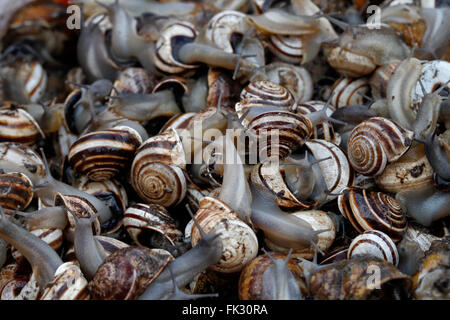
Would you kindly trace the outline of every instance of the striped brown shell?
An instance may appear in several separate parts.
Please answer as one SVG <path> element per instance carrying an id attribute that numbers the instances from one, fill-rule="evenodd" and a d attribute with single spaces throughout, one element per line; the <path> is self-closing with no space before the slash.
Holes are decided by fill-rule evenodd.
<path id="1" fill-rule="evenodd" d="M 181 22 L 181 21 L 169 25 L 162 30 L 156 44 L 157 51 L 156 49 L 154 62 L 156 67 L 160 72 L 168 74 L 179 74 L 189 70 L 196 69 L 198 65 L 185 64 L 177 60 L 176 55 L 176 49 L 173 45 L 178 41 L 191 42 L 196 38 L 197 32 L 192 24 L 186 21 Z"/>
<path id="2" fill-rule="evenodd" d="M 140 135 L 132 128 L 119 126 L 108 130 L 97 131 L 89 133 L 79 138 L 71 147 L 68 155 L 68 159 L 70 164 L 76 172 L 87 176 L 92 180 L 96 181 L 107 180 L 115 176 L 125 168 L 131 160 L 136 150 L 142 141 Z"/>
<path id="3" fill-rule="evenodd" d="M 25 209 L 29 205 L 33 198 L 34 193 L 33 190 L 33 185 L 31 181 L 25 174 L 17 172 L 12 172 L 10 173 L 0 174 L 0 204 L 4 209 L 21 210 Z"/>
<path id="4" fill-rule="evenodd" d="M 334 93 L 331 103 L 334 107 L 338 108 L 349 105 L 362 105 L 364 102 L 364 97 L 360 94 L 367 94 L 370 88 L 369 83 L 367 78 L 361 78 L 353 79 L 351 78 L 341 77 L 332 86 L 330 94 Z"/>
<path id="5" fill-rule="evenodd" d="M 222 256 L 219 262 L 210 267 L 214 270 L 223 273 L 232 273 L 240 271 L 251 260 L 256 257 L 258 250 L 258 240 L 253 230 L 239 218 L 237 214 L 226 204 L 218 199 L 211 197 L 205 197 L 200 200 L 199 208 L 195 216 L 204 232 L 208 233 L 212 230 L 220 235 L 223 249 Z M 201 234 L 196 225 L 192 225 L 190 237 L 192 246 L 198 244 L 201 238 Z"/>
<path id="6" fill-rule="evenodd" d="M 401 208 L 397 200 L 385 193 L 356 188 L 348 188 L 338 198 L 338 204 L 340 212 L 348 219 L 356 230 L 360 233 L 371 230 L 378 230 L 384 232 L 395 241 L 400 241 L 407 226 L 406 214 Z"/>
<path id="7" fill-rule="evenodd" d="M 157 233 L 165 239 L 172 245 L 174 246 L 183 240 L 183 233 L 178 229 L 176 220 L 171 217 L 168 212 L 163 206 L 155 204 L 142 204 L 138 203 L 128 208 L 125 212 L 123 222 L 126 230 L 133 240 L 140 245 L 146 246 L 150 246 L 152 234 Z"/>
<path id="8" fill-rule="evenodd" d="M 269 50 L 280 59 L 285 62 L 294 64 L 298 64 L 302 62 L 304 57 L 304 46 L 305 44 L 301 37 L 297 36 L 286 36 L 275 34 L 269 36 L 267 42 Z"/>
<path id="9" fill-rule="evenodd" d="M 134 247 L 132 246 L 118 250 L 106 258 L 100 266 L 91 282 L 89 283 L 89 287 L 92 298 L 98 300 L 133 300 L 138 298 L 152 281 L 157 278 L 165 267 L 173 258 L 167 251 L 159 249 L 149 249 L 145 247 Z"/>
<path id="10" fill-rule="evenodd" d="M 327 48 L 326 52 L 326 56 L 327 60 L 331 67 L 337 71 L 344 76 L 353 77 L 358 77 L 370 74 L 378 66 L 370 57 L 357 53 L 351 51 L 339 46 L 332 46 L 331 48 Z"/>
<path id="11" fill-rule="evenodd" d="M 245 110 L 247 107 L 255 108 L 261 107 L 266 108 L 271 107 L 284 109 L 288 110 L 295 102 L 291 92 L 283 86 L 274 82 L 265 80 L 258 80 L 249 83 L 241 92 L 240 96 L 240 100 L 247 99 L 247 105 L 241 107 L 244 109 L 236 107 L 236 111 L 240 117 Z M 247 122 L 243 121 L 244 126 L 248 124 Z"/>
<path id="12" fill-rule="evenodd" d="M 412 285 L 412 281 L 410 277 L 402 273 L 392 264 L 382 259 L 366 255 L 362 255 L 350 259 L 342 260 L 338 262 L 322 268 L 310 276 L 309 284 L 310 294 L 317 300 L 351 300 L 394 299 L 400 291 L 402 297 L 407 297 Z M 376 282 L 374 277 L 376 271 Z"/>
<path id="13" fill-rule="evenodd" d="M 7 109 L 0 109 L 0 141 L 7 141 L 20 143 L 30 145 L 45 137 L 45 136 L 39 125 L 33 117 L 25 110 L 18 108 L 11 108 Z"/>
<path id="14" fill-rule="evenodd" d="M 311 138 L 317 139 L 321 139 L 329 141 L 337 145 L 339 145 L 341 141 L 341 137 L 339 133 L 335 132 L 332 124 L 328 121 L 324 121 L 314 126 L 313 131 Z M 303 103 L 298 104 L 295 110 L 296 113 L 301 114 L 305 116 L 313 112 L 321 111 L 325 105 L 325 102 L 317 100 L 312 101 L 308 101 Z M 335 109 L 331 104 L 327 109 L 327 115 L 331 116 Z"/>
<path id="15" fill-rule="evenodd" d="M 377 230 L 369 230 L 371 231 L 366 231 L 362 234 L 354 238 L 349 247 L 347 255 L 349 259 L 357 255 L 365 254 L 377 257 L 385 260 L 391 263 L 395 266 L 397 266 L 399 262 L 399 254 L 397 248 L 395 244 L 389 236 L 382 232 Z"/>
<path id="16" fill-rule="evenodd" d="M 264 273 L 274 264 L 268 255 L 264 254 L 257 257 L 247 264 L 240 274 L 238 288 L 239 300 L 270 300 L 275 298 L 269 295 L 270 289 L 264 287 Z M 294 277 L 303 296 L 307 296 L 307 288 L 303 278 L 303 271 L 295 261 L 294 259 L 290 259 L 287 263 L 287 267 Z M 275 259 L 286 259 L 286 255 L 278 252 L 271 252 L 270 255 Z"/>
<path id="17" fill-rule="evenodd" d="M 413 140 L 414 132 L 405 129 L 394 121 L 381 117 L 373 117 L 357 125 L 352 131 L 348 139 L 347 154 L 350 163 L 355 170 L 365 175 L 377 175 L 382 173 L 388 162 L 393 162 L 402 156 L 409 148 Z"/>
<path id="18" fill-rule="evenodd" d="M 89 298 L 88 282 L 83 275 L 78 265 L 73 262 L 66 262 L 58 267 L 55 273 L 54 278 L 46 287 L 39 299 L 40 300 L 88 300 Z"/>
<path id="19" fill-rule="evenodd" d="M 114 88 L 116 88 L 118 92 L 123 93 L 129 93 L 142 94 L 149 93 L 154 84 L 152 79 L 146 71 L 145 69 L 132 67 L 124 70 L 119 74 L 114 84 Z M 112 90 L 112 95 L 114 95 L 116 91 Z"/>
<path id="20" fill-rule="evenodd" d="M 192 120 L 196 114 L 195 112 L 185 112 L 187 113 L 183 113 L 176 115 L 172 116 L 164 125 L 159 132 L 162 133 L 171 129 L 173 129 L 177 130 L 177 129 L 181 130 L 190 128 L 190 124 L 192 123 Z"/>

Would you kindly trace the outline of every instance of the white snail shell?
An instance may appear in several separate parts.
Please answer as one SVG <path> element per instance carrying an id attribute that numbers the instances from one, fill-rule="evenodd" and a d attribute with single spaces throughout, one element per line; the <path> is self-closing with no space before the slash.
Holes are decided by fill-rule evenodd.
<path id="1" fill-rule="evenodd" d="M 367 94 L 370 88 L 368 79 L 364 77 L 355 79 L 342 77 L 334 83 L 330 94 L 334 93 L 331 103 L 334 107 L 339 108 L 343 106 L 350 105 L 362 105 L 364 101 L 364 97 L 360 94 Z"/>
<path id="2" fill-rule="evenodd" d="M 350 245 L 348 252 L 348 259 L 350 259 L 354 256 L 360 254 L 367 254 L 378 257 L 387 261 L 397 266 L 399 261 L 399 256 L 396 245 L 389 236 L 380 231 L 376 230 L 370 230 L 372 231 L 367 231 L 360 235 L 355 238 Z"/>
<path id="3" fill-rule="evenodd" d="M 26 111 L 17 107 L 16 109 L 0 109 L 0 140 L 20 143 L 28 145 L 33 144 L 45 136 L 39 125 L 33 117 Z"/>
<path id="4" fill-rule="evenodd" d="M 240 271 L 248 262 L 255 258 L 258 252 L 258 240 L 253 230 L 237 216 L 237 214 L 227 205 L 218 199 L 210 197 L 204 197 L 200 202 L 200 207 L 195 216 L 203 230 L 208 234 L 212 229 L 221 236 L 223 248 L 223 253 L 219 262 L 211 267 L 215 271 L 226 273 L 231 273 Z M 201 235 L 197 227 L 193 224 L 191 232 L 191 243 L 193 247 L 200 241 Z"/>

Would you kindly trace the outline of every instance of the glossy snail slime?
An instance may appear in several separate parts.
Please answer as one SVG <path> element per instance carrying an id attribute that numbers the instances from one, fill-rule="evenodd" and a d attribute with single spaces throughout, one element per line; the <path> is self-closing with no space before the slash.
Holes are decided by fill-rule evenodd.
<path id="1" fill-rule="evenodd" d="M 64 1 L 0 0 L 0 235 L 0 300 L 271 300 L 409 300 L 450 299 L 450 100 L 450 8 L 440 1 L 281 0 L 170 1 L 142 0 L 79 0 L 69 5 Z M 183 313 L 217 315 L 216 308 L 196 309 L 191 304 Z M 249 304 L 246 309 L 226 309 L 233 314 L 263 312 Z"/>

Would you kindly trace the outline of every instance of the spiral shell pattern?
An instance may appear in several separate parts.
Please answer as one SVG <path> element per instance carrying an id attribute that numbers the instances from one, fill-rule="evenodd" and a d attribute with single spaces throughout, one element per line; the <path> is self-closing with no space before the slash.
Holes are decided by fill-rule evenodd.
<path id="1" fill-rule="evenodd" d="M 4 109 L 0 110 L 0 141 L 7 141 L 20 143 L 28 145 L 32 144 L 38 141 L 39 139 L 44 138 L 44 134 L 39 125 L 27 111 L 18 108 L 16 109 Z"/>
<path id="2" fill-rule="evenodd" d="M 172 46 L 179 41 L 183 43 L 189 42 L 193 42 L 197 35 L 194 25 L 188 22 L 177 22 L 168 26 L 161 31 L 160 36 L 156 44 L 157 51 L 156 49 L 154 60 L 156 68 L 162 73 L 173 74 L 179 74 L 185 71 L 194 69 L 198 67 L 198 65 L 185 64 L 177 60 L 175 56 L 175 50 L 177 49 Z"/>
<path id="3" fill-rule="evenodd" d="M 93 299 L 100 300 L 133 300 L 140 296 L 146 288 L 153 280 L 157 278 L 164 268 L 173 258 L 167 251 L 158 249 L 150 249 L 143 247 L 128 247 L 116 251 L 105 259 L 98 269 L 93 279 L 89 284 L 90 291 Z"/>
<path id="4" fill-rule="evenodd" d="M 125 228 L 133 240 L 140 245 L 145 246 L 146 241 L 145 237 L 150 236 L 149 232 L 156 232 L 162 235 L 172 245 L 183 240 L 183 234 L 177 227 L 176 220 L 171 217 L 168 212 L 163 206 L 155 204 L 140 204 L 138 203 L 128 208 L 125 212 L 123 222 Z"/>
<path id="5" fill-rule="evenodd" d="M 47 87 L 48 78 L 47 73 L 43 67 L 39 62 L 33 61 L 31 62 L 24 62 L 17 68 L 17 72 L 15 76 L 19 88 L 21 88 L 20 95 L 13 99 L 21 103 L 35 103 L 39 102 L 42 98 L 44 94 Z M 18 90 L 17 88 L 13 88 L 14 91 Z"/>
<path id="6" fill-rule="evenodd" d="M 334 93 L 331 103 L 334 107 L 338 108 L 349 105 L 362 105 L 364 102 L 364 97 L 360 94 L 367 94 L 370 88 L 369 84 L 369 80 L 366 78 L 361 78 L 355 79 L 343 77 L 334 82 L 331 92 Z"/>
<path id="7" fill-rule="evenodd" d="M 68 159 L 70 164 L 76 172 L 86 175 L 92 180 L 98 181 L 111 179 L 127 166 L 142 141 L 140 135 L 133 129 L 121 126 L 107 130 L 92 132 L 80 137 L 71 147 L 68 155 Z"/>
<path id="8" fill-rule="evenodd" d="M 414 133 L 403 128 L 395 122 L 385 118 L 379 117 L 373 117 L 361 123 L 353 129 L 348 139 L 347 155 L 350 163 L 355 170 L 365 175 L 377 175 L 382 173 L 387 163 L 395 161 L 405 153 L 411 145 Z"/>
<path id="9" fill-rule="evenodd" d="M 385 193 L 356 188 L 348 188 L 338 198 L 338 204 L 340 212 L 348 219 L 356 230 L 360 233 L 371 230 L 378 230 L 383 232 L 390 236 L 395 241 L 400 241 L 406 229 L 407 224 L 405 212 L 403 212 L 398 201 Z"/>
<path id="10" fill-rule="evenodd" d="M 210 266 L 213 270 L 224 273 L 231 273 L 240 271 L 247 263 L 256 257 L 258 250 L 258 241 L 254 232 L 248 225 L 244 223 L 230 207 L 218 199 L 210 197 L 204 197 L 200 202 L 200 206 L 195 216 L 204 232 L 208 233 L 212 230 L 221 236 L 223 250 L 221 259 L 217 264 Z M 194 246 L 201 240 L 201 233 L 194 224 L 190 234 L 192 246 Z"/>
<path id="11" fill-rule="evenodd" d="M 84 277 L 78 265 L 73 262 L 67 262 L 58 267 L 55 273 L 54 278 L 51 283 L 48 284 L 40 298 L 40 300 L 89 300 L 88 281 Z"/>
<path id="12" fill-rule="evenodd" d="M 377 230 L 373 230 L 369 231 L 366 231 L 362 234 L 358 236 L 351 242 L 347 255 L 348 259 L 350 259 L 356 255 L 361 254 L 366 254 L 374 256 L 385 260 L 397 266 L 399 261 L 399 256 L 396 245 L 389 236 L 382 232 Z"/>
<path id="13" fill-rule="evenodd" d="M 151 162 L 141 161 L 137 162 L 133 163 L 131 174 L 132 178 L 132 185 L 134 189 L 140 197 L 143 200 L 147 203 L 159 204 L 165 207 L 170 207 L 179 204 L 184 198 L 186 194 L 186 179 L 183 170 L 176 166 L 166 164 L 159 162 Z"/>
<path id="14" fill-rule="evenodd" d="M 265 108 L 272 107 L 278 109 L 284 109 L 289 110 L 295 101 L 290 91 L 284 87 L 276 83 L 265 80 L 258 80 L 249 83 L 241 92 L 240 96 L 240 100 L 247 99 L 247 103 L 242 105 L 242 108 L 235 107 L 239 117 L 241 117 L 244 111 L 244 108 L 256 108 L 260 107 Z M 244 121 L 243 125 L 248 125 Z"/>
<path id="15" fill-rule="evenodd" d="M 13 171 L 15 172 L 19 171 L 26 174 L 35 185 L 39 180 L 43 177 L 45 177 L 45 173 L 44 166 L 43 162 L 39 156 L 34 150 L 27 146 L 19 143 L 9 142 L 2 142 L 0 145 L 0 160 L 3 164 L 2 169 L 9 172 Z M 7 168 L 10 164 L 13 168 L 12 170 Z"/>
<path id="16" fill-rule="evenodd" d="M 297 36 L 284 36 L 275 34 L 268 37 L 268 47 L 270 51 L 280 59 L 285 62 L 296 64 L 300 64 L 303 60 L 304 54 L 304 44 L 301 37 Z"/>
<path id="17" fill-rule="evenodd" d="M 46 243 L 57 252 L 60 249 L 63 243 L 63 232 L 61 229 L 53 228 L 42 228 L 40 229 L 34 229 L 29 232 L 33 234 L 42 240 Z M 11 253 L 16 261 L 20 261 L 24 256 L 16 249 L 12 247 Z"/>
<path id="18" fill-rule="evenodd" d="M 10 172 L 12 173 L 0 174 L 0 205 L 5 209 L 22 210 L 26 208 L 30 203 L 33 198 L 34 193 L 33 190 L 33 185 L 30 179 L 24 174 L 17 172 Z"/>

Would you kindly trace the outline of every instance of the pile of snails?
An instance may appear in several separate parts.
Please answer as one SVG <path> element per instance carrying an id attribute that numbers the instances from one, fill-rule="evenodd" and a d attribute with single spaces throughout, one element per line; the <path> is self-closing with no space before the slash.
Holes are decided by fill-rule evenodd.
<path id="1" fill-rule="evenodd" d="M 375 1 L 381 12 L 376 26 L 365 11 L 372 1 L 264 0 L 185 1 L 121 0 L 73 0 L 82 17 L 68 15 L 65 1 L 22 1 L 0 6 L 0 88 L 0 300 L 83 300 L 240 299 L 244 300 L 427 299 L 450 299 L 450 107 L 448 95 L 450 88 L 450 8 L 438 1 Z M 79 17 L 80 28 L 68 28 Z"/>

